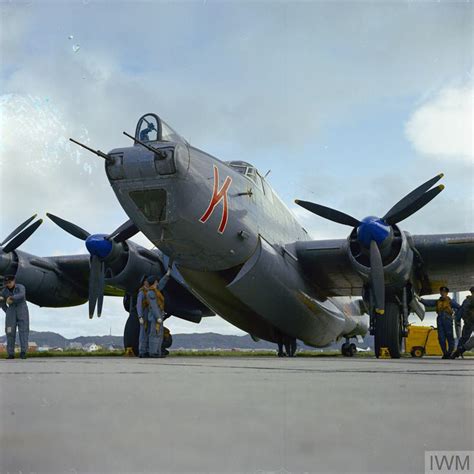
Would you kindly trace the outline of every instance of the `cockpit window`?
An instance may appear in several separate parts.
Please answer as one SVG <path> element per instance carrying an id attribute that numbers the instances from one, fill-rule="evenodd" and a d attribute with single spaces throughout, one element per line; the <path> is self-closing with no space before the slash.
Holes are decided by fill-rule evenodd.
<path id="1" fill-rule="evenodd" d="M 151 142 L 159 140 L 159 122 L 158 117 L 152 114 L 149 114 L 142 117 L 139 122 L 137 127 L 137 131 L 136 138 L 143 142 Z"/>
<path id="2" fill-rule="evenodd" d="M 162 130 L 162 134 L 161 139 L 162 141 L 183 142 L 184 140 L 181 136 L 170 127 L 165 121 L 161 120 Z"/>
<path id="3" fill-rule="evenodd" d="M 232 161 L 227 163 L 228 165 L 234 169 L 234 170 L 250 179 L 256 184 L 258 184 L 257 177 L 257 172 L 256 168 L 252 165 L 246 162 L 242 161 Z"/>
<path id="4" fill-rule="evenodd" d="M 145 143 L 159 141 L 165 141 L 181 143 L 187 145 L 187 142 L 165 122 L 162 120 L 155 114 L 150 113 L 141 117 L 138 122 L 135 134 L 135 138 Z"/>

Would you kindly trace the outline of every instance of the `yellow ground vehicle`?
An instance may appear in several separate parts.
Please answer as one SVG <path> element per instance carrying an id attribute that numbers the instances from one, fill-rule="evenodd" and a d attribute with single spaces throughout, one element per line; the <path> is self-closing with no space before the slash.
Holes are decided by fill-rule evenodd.
<path id="1" fill-rule="evenodd" d="M 422 326 L 410 325 L 408 328 L 408 335 L 405 340 L 405 348 L 406 352 L 411 354 L 412 357 L 422 357 L 425 355 L 434 355 L 441 356 L 442 354 L 441 348 L 438 341 L 438 333 L 436 328 L 428 326 Z"/>

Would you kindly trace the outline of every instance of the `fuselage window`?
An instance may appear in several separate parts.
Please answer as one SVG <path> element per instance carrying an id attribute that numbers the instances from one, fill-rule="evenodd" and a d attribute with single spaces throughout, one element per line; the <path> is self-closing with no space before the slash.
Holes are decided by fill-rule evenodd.
<path id="1" fill-rule="evenodd" d="M 148 222 L 158 222 L 166 220 L 166 204 L 167 198 L 166 191 L 162 189 L 151 189 L 149 190 L 144 190 L 132 191 L 129 193 L 130 197 Z"/>

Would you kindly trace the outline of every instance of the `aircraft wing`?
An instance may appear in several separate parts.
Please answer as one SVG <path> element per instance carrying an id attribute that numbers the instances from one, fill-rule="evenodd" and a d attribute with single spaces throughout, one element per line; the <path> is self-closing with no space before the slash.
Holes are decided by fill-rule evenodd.
<path id="1" fill-rule="evenodd" d="M 27 300 L 42 307 L 67 307 L 81 305 L 89 299 L 89 284 L 91 272 L 91 259 L 90 254 L 41 257 L 17 250 L 14 265 L 15 274 L 18 282 L 27 286 Z M 128 242 L 125 254 L 127 258 L 118 260 L 117 264 L 105 265 L 105 277 L 103 295 L 108 296 L 124 297 L 127 293 L 132 294 L 138 290 L 143 275 L 163 275 L 165 267 L 161 255 Z M 170 279 L 164 290 L 165 296 L 165 309 L 168 313 L 180 318 L 197 323 L 205 316 L 213 316 L 213 312 L 192 294 L 177 270 L 173 268 Z"/>
<path id="2" fill-rule="evenodd" d="M 326 297 L 331 296 L 360 296 L 363 284 L 362 280 L 352 266 L 348 254 L 348 243 L 347 239 L 338 239 L 335 240 L 300 241 L 294 244 L 294 250 L 297 258 L 306 274 L 317 287 L 321 295 Z"/>
<path id="3" fill-rule="evenodd" d="M 80 255 L 58 256 L 39 258 L 37 262 L 34 260 L 31 261 L 32 265 L 36 263 L 41 266 L 41 262 L 48 262 L 54 268 L 61 273 L 62 276 L 71 281 L 87 295 L 90 269 L 90 254 L 82 254 Z M 121 288 L 106 284 L 104 288 L 104 296 L 116 296 L 121 297 L 125 295 L 125 291 Z"/>
<path id="4" fill-rule="evenodd" d="M 474 233 L 460 234 L 416 235 L 412 236 L 406 232 L 408 245 L 413 251 L 413 260 L 411 264 L 411 268 L 420 295 L 437 293 L 440 286 L 446 285 L 453 291 L 463 291 L 474 285 Z M 293 253 L 307 275 L 319 290 L 322 296 L 360 296 L 363 288 L 363 280 L 357 271 L 350 256 L 350 244 L 348 239 L 336 240 L 300 241 L 286 247 L 289 253 Z"/>
<path id="5" fill-rule="evenodd" d="M 433 294 L 438 293 L 440 286 L 448 286 L 451 291 L 463 291 L 467 290 L 474 285 L 474 233 L 467 233 L 465 234 L 415 235 L 413 238 L 414 247 L 419 253 L 421 277 L 424 283 L 422 294 Z"/>

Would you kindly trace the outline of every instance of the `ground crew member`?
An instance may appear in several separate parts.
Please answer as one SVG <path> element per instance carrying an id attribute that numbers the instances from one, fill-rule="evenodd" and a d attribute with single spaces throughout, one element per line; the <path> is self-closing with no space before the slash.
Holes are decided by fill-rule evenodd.
<path id="1" fill-rule="evenodd" d="M 466 297 L 460 309 L 456 313 L 455 320 L 457 325 L 460 325 L 462 318 L 464 322 L 461 337 L 459 338 L 458 345 L 456 351 L 452 354 L 452 358 L 454 359 L 462 355 L 466 350 L 465 346 L 466 342 L 470 339 L 471 335 L 474 331 L 474 286 L 470 288 L 471 295 Z"/>
<path id="2" fill-rule="evenodd" d="M 147 280 L 150 286 L 147 292 L 148 310 L 148 319 L 150 327 L 149 332 L 149 351 L 150 357 L 156 358 L 165 356 L 162 353 L 162 349 L 164 330 L 164 321 L 165 317 L 164 308 L 164 297 L 162 291 L 166 285 L 170 277 L 171 271 L 171 267 L 169 267 L 167 272 L 158 282 L 158 278 L 155 276 L 150 276 Z"/>
<path id="3" fill-rule="evenodd" d="M 14 359 L 16 335 L 17 326 L 18 326 L 20 345 L 20 357 L 25 360 L 28 348 L 29 326 L 29 314 L 26 302 L 26 291 L 24 286 L 16 283 L 14 275 L 7 275 L 4 279 L 5 286 L 0 294 L 0 304 L 5 313 L 5 328 L 7 343 L 7 359 Z"/>
<path id="4" fill-rule="evenodd" d="M 276 334 L 276 338 L 278 347 L 278 351 L 277 353 L 278 357 L 284 357 L 286 356 L 286 352 L 285 354 L 284 350 L 283 335 L 278 331 Z"/>
<path id="5" fill-rule="evenodd" d="M 442 286 L 440 289 L 440 298 L 437 300 L 433 300 L 419 299 L 420 302 L 427 307 L 435 308 L 437 315 L 437 320 L 438 338 L 441 349 L 443 353 L 442 359 L 450 359 L 454 349 L 454 339 L 453 324 L 454 310 L 458 310 L 460 306 L 457 302 L 453 300 L 448 296 L 449 288 Z M 447 342 L 448 346 L 446 349 L 446 343 Z"/>
<path id="6" fill-rule="evenodd" d="M 149 333 L 150 325 L 148 321 L 148 311 L 149 304 L 146 296 L 149 288 L 149 284 L 145 276 L 142 281 L 142 285 L 138 293 L 137 300 L 137 312 L 140 324 L 139 343 L 139 358 L 145 358 L 149 357 Z"/>

